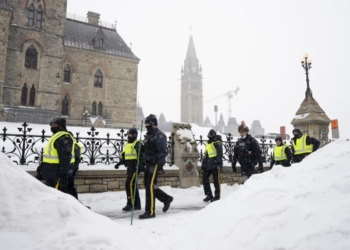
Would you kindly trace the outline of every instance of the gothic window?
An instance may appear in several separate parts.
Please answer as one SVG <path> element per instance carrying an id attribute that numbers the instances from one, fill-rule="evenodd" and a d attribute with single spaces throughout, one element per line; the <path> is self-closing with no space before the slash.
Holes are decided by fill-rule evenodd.
<path id="1" fill-rule="evenodd" d="M 102 88 L 103 78 L 103 76 L 100 70 L 97 70 L 94 76 L 94 87 L 97 87 Z"/>
<path id="2" fill-rule="evenodd" d="M 37 52 L 33 45 L 27 49 L 25 59 L 25 67 L 28 68 L 36 69 L 37 67 Z"/>
<path id="3" fill-rule="evenodd" d="M 42 26 L 42 18 L 43 12 L 40 6 L 39 7 L 37 10 L 36 17 L 36 28 L 41 28 Z"/>
<path id="4" fill-rule="evenodd" d="M 71 75 L 70 69 L 68 65 L 67 64 L 64 70 L 64 82 L 70 83 L 70 77 L 71 79 L 70 73 Z"/>
<path id="5" fill-rule="evenodd" d="M 62 110 L 61 114 L 64 115 L 68 116 L 68 108 L 69 104 L 67 96 L 66 95 L 62 102 Z"/>
<path id="6" fill-rule="evenodd" d="M 96 115 L 96 103 L 95 100 L 92 104 L 92 115 Z"/>
<path id="7" fill-rule="evenodd" d="M 34 106 L 35 100 L 35 90 L 34 83 L 30 91 L 29 106 Z"/>
<path id="8" fill-rule="evenodd" d="M 104 48 L 103 47 L 103 39 L 99 38 L 96 40 L 96 47 Z"/>
<path id="9" fill-rule="evenodd" d="M 102 104 L 103 103 L 99 102 L 98 107 L 98 115 L 102 116 Z"/>
<path id="10" fill-rule="evenodd" d="M 32 4 L 29 8 L 28 21 L 28 26 L 32 27 L 34 24 L 34 8 Z"/>
<path id="11" fill-rule="evenodd" d="M 27 92 L 28 92 L 26 83 L 25 83 L 22 89 L 21 100 L 21 104 L 22 106 L 26 106 L 27 100 Z"/>

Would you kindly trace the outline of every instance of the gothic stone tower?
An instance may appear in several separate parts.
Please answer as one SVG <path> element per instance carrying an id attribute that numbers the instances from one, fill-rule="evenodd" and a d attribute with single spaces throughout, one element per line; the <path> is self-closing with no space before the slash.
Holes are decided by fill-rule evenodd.
<path id="1" fill-rule="evenodd" d="M 202 69 L 199 63 L 196 53 L 195 49 L 192 35 L 191 34 L 189 42 L 186 58 L 184 62 L 184 65 L 181 71 L 181 121 L 188 123 L 195 123 L 199 125 L 203 125 L 203 97 L 202 74 Z"/>
<path id="2" fill-rule="evenodd" d="M 3 91 L 5 76 L 5 70 L 6 60 L 8 41 L 9 30 L 9 26 L 10 20 L 12 16 L 12 12 L 10 8 L 7 4 L 5 0 L 0 0 L 0 120 L 3 120 L 4 109 L 3 102 Z"/>
<path id="3" fill-rule="evenodd" d="M 83 116 L 84 111 L 88 111 L 92 118 L 86 125 L 92 125 L 90 121 L 101 121 L 98 126 L 119 127 L 130 127 L 136 118 L 136 103 L 138 66 L 139 60 L 133 53 L 117 32 L 115 25 L 109 25 L 99 21 L 99 13 L 89 12 L 86 19 L 66 18 L 67 0 L 0 0 L 0 120 L 36 123 L 47 123 L 54 117 L 66 117 L 68 125 L 84 125 Z"/>

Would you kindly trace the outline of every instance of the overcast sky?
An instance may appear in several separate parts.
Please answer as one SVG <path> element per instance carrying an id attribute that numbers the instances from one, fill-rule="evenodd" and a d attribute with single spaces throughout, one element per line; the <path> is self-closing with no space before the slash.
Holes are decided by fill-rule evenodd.
<path id="1" fill-rule="evenodd" d="M 164 113 L 167 120 L 180 121 L 180 90 L 181 68 L 185 59 L 191 28 L 198 59 L 203 69 L 203 88 L 204 100 L 219 96 L 230 90 L 234 90 L 238 85 L 241 90 L 232 98 L 232 113 L 239 123 L 243 119 L 250 127 L 253 120 L 259 119 L 266 132 L 279 132 L 279 126 L 286 126 L 287 133 L 291 134 L 292 127 L 291 122 L 304 98 L 306 87 L 305 72 L 300 63 L 301 56 L 306 52 L 313 61 L 313 67 L 310 72 L 310 85 L 313 95 L 330 119 L 338 119 L 341 137 L 350 138 L 350 65 L 350 14 L 350 1 L 346 0 L 213 0 L 151 0 L 147 1 L 137 0 L 122 1 L 118 0 L 68 0 L 68 13 L 85 16 L 88 11 L 101 13 L 101 20 L 112 23 L 117 22 L 117 30 L 127 44 L 132 43 L 133 52 L 141 60 L 139 64 L 138 91 L 139 100 L 145 115 Z M 218 117 L 222 113 L 227 124 L 228 108 L 227 98 L 223 96 L 215 101 L 204 104 L 204 120 L 207 115 L 215 124 L 214 104 L 219 106 Z"/>

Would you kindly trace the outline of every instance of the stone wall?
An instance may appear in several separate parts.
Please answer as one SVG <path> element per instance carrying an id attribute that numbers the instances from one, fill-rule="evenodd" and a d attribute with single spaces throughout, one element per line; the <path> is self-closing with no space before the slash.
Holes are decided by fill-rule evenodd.
<path id="1" fill-rule="evenodd" d="M 77 188 L 78 193 L 94 193 L 110 191 L 121 191 L 125 190 L 126 170 L 91 170 L 89 171 L 79 171 L 75 179 L 75 183 Z M 179 170 L 172 170 L 166 169 L 164 174 L 158 176 L 158 186 L 170 186 L 174 188 L 179 188 Z M 237 169 L 237 173 L 233 173 L 231 167 L 224 167 L 221 174 L 221 184 L 233 185 L 241 183 L 241 175 L 239 166 Z M 144 175 L 141 172 L 138 177 L 138 185 L 139 189 L 144 189 L 143 180 Z M 200 184 L 202 184 L 202 176 L 200 167 L 198 167 L 198 172 L 200 173 L 199 180 Z M 28 171 L 28 173 L 35 177 L 36 171 Z M 213 183 L 212 175 L 210 178 L 210 182 Z M 269 169 L 265 167 L 265 172 Z"/>
<path id="2" fill-rule="evenodd" d="M 138 63 L 139 61 L 107 54 L 102 52 L 93 52 L 81 49 L 70 47 L 65 47 L 64 52 L 65 56 L 62 70 L 68 64 L 71 70 L 71 83 L 63 83 L 62 97 L 67 96 L 70 102 L 69 121 L 71 125 L 82 125 L 82 113 L 86 110 L 91 114 L 93 100 L 97 106 L 100 101 L 103 105 L 102 116 L 108 118 L 107 123 L 109 128 L 119 126 L 126 127 L 130 127 L 136 118 L 137 81 Z M 94 88 L 94 74 L 99 69 L 103 75 L 103 83 L 102 88 Z"/>

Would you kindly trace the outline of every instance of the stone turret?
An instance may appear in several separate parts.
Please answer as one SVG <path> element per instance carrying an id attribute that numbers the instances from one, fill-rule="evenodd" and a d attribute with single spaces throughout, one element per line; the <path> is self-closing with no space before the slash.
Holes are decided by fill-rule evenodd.
<path id="1" fill-rule="evenodd" d="M 297 112 L 291 123 L 295 128 L 299 128 L 302 133 L 306 133 L 310 136 L 320 140 L 321 144 L 328 143 L 328 138 L 330 119 L 325 112 L 320 106 L 316 100 L 314 99 L 311 91 L 307 91 L 306 96 Z"/>

